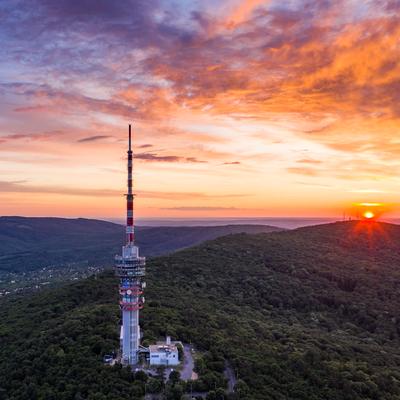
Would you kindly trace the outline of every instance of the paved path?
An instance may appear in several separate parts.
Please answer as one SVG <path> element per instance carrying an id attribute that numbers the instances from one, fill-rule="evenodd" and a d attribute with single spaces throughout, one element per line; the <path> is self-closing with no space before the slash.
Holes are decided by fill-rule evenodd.
<path id="1" fill-rule="evenodd" d="M 231 366 L 228 361 L 225 361 L 225 368 L 224 373 L 225 377 L 228 381 L 228 393 L 232 393 L 234 391 L 234 387 L 236 383 L 236 377 L 234 372 Z"/>
<path id="2" fill-rule="evenodd" d="M 193 348 L 193 347 L 187 344 L 183 344 L 184 354 L 184 360 L 181 372 L 181 379 L 184 380 L 196 380 L 197 378 L 197 374 L 193 371 L 194 367 Z"/>

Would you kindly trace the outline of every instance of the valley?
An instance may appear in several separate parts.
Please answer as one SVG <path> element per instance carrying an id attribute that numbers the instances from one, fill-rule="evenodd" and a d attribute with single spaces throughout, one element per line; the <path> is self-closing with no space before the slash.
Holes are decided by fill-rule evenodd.
<path id="1" fill-rule="evenodd" d="M 45 218 L 11 217 L 0 217 L 0 297 L 23 291 L 37 290 L 47 285 L 59 284 L 61 282 L 81 279 L 113 266 L 115 256 L 120 250 L 124 235 L 124 226 L 100 220 L 80 219 Z M 143 251 L 143 256 L 155 256 L 165 254 L 221 236 L 243 232 L 248 233 L 256 233 L 278 231 L 283 229 L 265 225 L 221 225 L 223 226 L 157 227 L 137 227 L 138 237 L 138 243 Z"/>

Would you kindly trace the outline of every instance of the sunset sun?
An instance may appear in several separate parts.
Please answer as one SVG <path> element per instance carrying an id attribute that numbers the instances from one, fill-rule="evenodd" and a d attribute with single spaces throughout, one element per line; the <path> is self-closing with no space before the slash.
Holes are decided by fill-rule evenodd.
<path id="1" fill-rule="evenodd" d="M 372 219 L 376 216 L 375 215 L 372 211 L 365 211 L 363 215 L 365 219 L 371 220 Z"/>

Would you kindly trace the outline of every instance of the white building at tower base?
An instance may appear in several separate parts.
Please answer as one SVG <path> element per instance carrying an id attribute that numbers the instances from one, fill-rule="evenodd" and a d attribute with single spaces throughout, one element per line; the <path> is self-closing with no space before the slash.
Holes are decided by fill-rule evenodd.
<path id="1" fill-rule="evenodd" d="M 157 342 L 157 344 L 149 346 L 149 355 L 150 365 L 156 365 L 175 366 L 180 363 L 179 358 L 179 354 L 177 344 L 181 342 L 172 342 L 168 336 L 165 342 Z"/>

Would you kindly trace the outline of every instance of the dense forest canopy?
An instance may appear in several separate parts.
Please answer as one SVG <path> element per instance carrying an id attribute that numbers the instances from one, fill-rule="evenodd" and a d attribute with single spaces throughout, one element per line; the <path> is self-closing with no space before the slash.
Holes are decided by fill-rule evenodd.
<path id="1" fill-rule="evenodd" d="M 400 299 L 398 295 L 400 280 L 400 227 L 389 224 L 346 222 L 273 233 L 253 235 L 240 234 L 220 238 L 171 255 L 153 259 L 148 264 L 146 305 L 141 315 L 145 344 L 167 334 L 186 342 L 193 342 L 203 355 L 198 365 L 202 389 L 224 386 L 223 374 L 224 360 L 228 360 L 241 380 L 240 399 L 254 400 L 319 400 L 400 399 Z M 125 369 L 102 366 L 101 357 L 117 346 L 119 315 L 117 303 L 117 282 L 110 271 L 101 275 L 57 289 L 44 290 L 31 296 L 3 300 L 0 309 L 0 398 L 9 399 L 108 399 L 139 398 L 143 393 L 143 382 Z"/>

